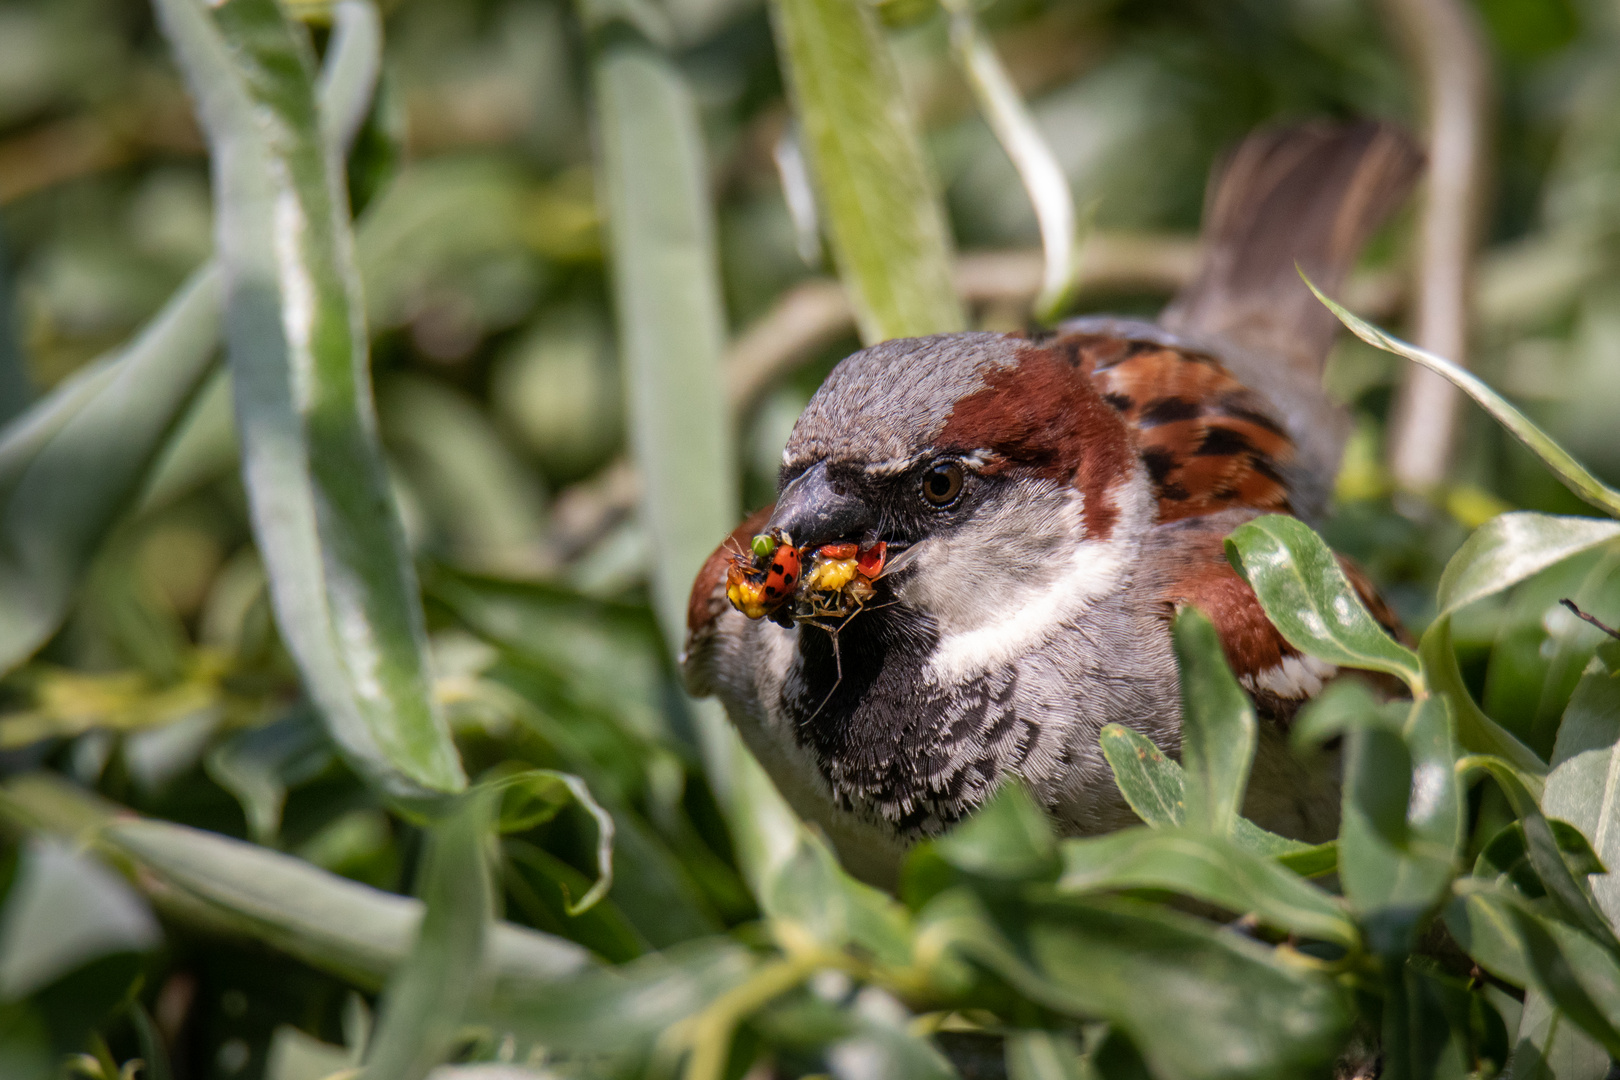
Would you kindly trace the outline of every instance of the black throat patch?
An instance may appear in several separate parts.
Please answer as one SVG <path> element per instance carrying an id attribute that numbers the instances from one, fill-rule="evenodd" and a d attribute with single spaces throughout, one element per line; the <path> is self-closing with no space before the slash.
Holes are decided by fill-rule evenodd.
<path id="1" fill-rule="evenodd" d="M 1016 668 L 1007 667 L 946 688 L 929 683 L 922 675 L 940 637 L 928 615 L 899 605 L 860 613 L 837 631 L 836 654 L 832 632 L 801 624 L 794 667 L 783 687 L 780 705 L 793 724 L 798 742 L 813 753 L 841 808 L 881 819 L 908 839 L 937 834 L 980 805 L 994 790 L 1004 771 L 1020 766 L 1035 741 L 1036 727 L 1018 716 L 1015 708 Z"/>

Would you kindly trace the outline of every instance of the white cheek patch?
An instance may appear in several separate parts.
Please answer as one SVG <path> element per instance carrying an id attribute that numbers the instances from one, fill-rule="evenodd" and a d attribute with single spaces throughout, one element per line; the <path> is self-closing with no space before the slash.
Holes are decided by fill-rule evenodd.
<path id="1" fill-rule="evenodd" d="M 1009 663 L 1032 650 L 1098 600 L 1126 585 L 1139 547 L 1138 509 L 1124 489 L 1112 492 L 1122 512 L 1110 540 L 1082 540 L 1080 494 L 1072 489 L 1056 492 L 1049 489 L 1015 496 L 985 525 L 923 543 L 918 574 L 901 589 L 901 600 L 929 611 L 938 624 L 942 636 L 923 674 L 931 682 L 942 685 L 957 683 Z"/>
<path id="2" fill-rule="evenodd" d="M 1299 700 L 1313 697 L 1321 692 L 1326 681 L 1338 675 L 1338 666 L 1309 655 L 1290 655 L 1283 658 L 1280 664 L 1253 674 L 1240 676 L 1239 683 L 1251 692 L 1265 691 L 1285 699 Z"/>

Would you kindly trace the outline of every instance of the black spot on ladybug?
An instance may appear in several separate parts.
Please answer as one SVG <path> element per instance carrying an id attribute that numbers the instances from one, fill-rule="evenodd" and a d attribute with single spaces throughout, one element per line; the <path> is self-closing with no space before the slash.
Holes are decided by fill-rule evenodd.
<path id="1" fill-rule="evenodd" d="M 774 597 L 778 595 L 779 590 L 773 585 L 767 585 L 765 589 L 765 593 L 767 597 Z"/>

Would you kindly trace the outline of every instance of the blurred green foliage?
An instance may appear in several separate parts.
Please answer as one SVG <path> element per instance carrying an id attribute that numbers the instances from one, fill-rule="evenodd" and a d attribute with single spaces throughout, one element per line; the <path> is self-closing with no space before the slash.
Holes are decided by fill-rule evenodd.
<path id="1" fill-rule="evenodd" d="M 1383 423 L 1406 363 L 1346 335 L 1328 375 L 1358 419 L 1327 540 L 1366 565 L 1424 644 L 1413 653 L 1351 619 L 1315 630 L 1347 595 L 1313 533 L 1273 521 L 1233 537 L 1276 621 L 1304 649 L 1407 678 L 1419 699 L 1380 707 L 1347 691 L 1325 697 L 1300 730 L 1347 746 L 1346 829 L 1335 846 L 1304 849 L 1238 818 L 1254 723 L 1196 620 L 1177 626 L 1184 672 L 1201 694 L 1180 766 L 1120 728 L 1104 744 L 1144 828 L 1060 842 L 1018 790 L 911 859 L 899 899 L 853 882 L 783 805 L 713 711 L 680 693 L 669 645 L 686 580 L 740 511 L 769 499 L 786 429 L 832 363 L 858 345 L 854 314 L 778 347 L 766 393 L 734 422 L 728 389 L 760 354 L 749 328 L 839 266 L 866 334 L 952 325 L 946 250 L 1034 249 L 1037 216 L 952 54 L 947 15 L 929 0 L 621 0 L 397 0 L 381 3 L 382 50 L 351 36 L 371 7 L 318 0 L 163 0 L 166 24 L 141 0 L 7 0 L 0 4 L 0 420 L 0 812 L 0 1077 L 117 1076 L 138 1059 L 150 1080 L 549 1075 L 1161 1077 L 1318 1075 L 1381 1040 L 1384 1076 L 1605 1076 L 1620 1045 L 1615 886 L 1597 869 L 1620 861 L 1618 646 L 1595 623 L 1620 624 L 1620 557 L 1609 524 L 1545 517 L 1590 511 L 1485 412 L 1469 411 L 1450 483 L 1430 499 L 1394 492 L 1382 463 Z M 1098 232 L 1139 241 L 1191 236 L 1211 161 L 1255 124 L 1321 114 L 1417 119 L 1415 92 L 1373 4 L 1354 0 L 994 0 L 973 10 Z M 1620 12 L 1597 0 L 1480 0 L 1497 77 L 1491 221 L 1477 268 L 1474 369 L 1604 480 L 1620 479 Z M 1075 311 L 1155 312 L 1177 271 L 1169 264 L 1082 291 Z M 1403 219 L 1376 241 L 1365 267 L 1398 325 L 1414 237 Z M 331 320 L 307 370 L 297 368 L 301 273 Z M 960 301 L 971 325 L 1010 330 L 1031 318 L 1026 298 Z M 289 260 L 275 246 L 289 198 L 319 219 L 318 236 Z M 860 186 L 893 180 L 896 210 L 853 221 Z M 365 632 L 388 651 L 388 692 L 367 698 Z M 243 441 L 236 424 L 268 416 L 303 449 Z M 199 124 L 185 80 L 225 104 Z M 254 337 L 249 280 L 273 290 Z M 854 25 L 861 55 L 816 49 Z M 243 371 L 295 388 L 273 402 Z M 297 503 L 307 531 L 275 516 Z"/>

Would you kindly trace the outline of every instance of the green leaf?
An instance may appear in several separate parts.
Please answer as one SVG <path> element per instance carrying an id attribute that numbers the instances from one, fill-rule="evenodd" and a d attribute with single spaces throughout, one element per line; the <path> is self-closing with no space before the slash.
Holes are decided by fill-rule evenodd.
<path id="1" fill-rule="evenodd" d="M 1504 1080 L 1606 1080 L 1611 1070 L 1612 1060 L 1600 1044 L 1586 1034 L 1541 991 L 1532 989 L 1525 997 L 1515 1043 Z"/>
<path id="2" fill-rule="evenodd" d="M 423 902 L 373 889 L 319 869 L 298 859 L 244 842 L 166 822 L 122 820 L 107 825 L 98 837 L 110 850 L 140 863 L 158 877 L 160 905 L 184 918 L 254 938 L 367 989 L 378 988 L 407 956 L 422 918 Z M 483 977 L 492 982 L 497 993 L 517 992 L 570 975 L 588 964 L 588 954 L 574 943 L 502 922 L 489 935 L 484 950 Z"/>
<path id="3" fill-rule="evenodd" d="M 1240 687 L 1227 664 L 1218 635 L 1209 619 L 1194 608 L 1185 608 L 1175 617 L 1172 632 L 1180 673 L 1182 708 L 1182 765 L 1185 777 L 1185 817 L 1189 826 L 1223 836 L 1230 835 L 1240 813 L 1257 742 L 1256 720 L 1252 702 Z"/>
<path id="4" fill-rule="evenodd" d="M 1024 1030 L 1011 1033 L 1006 1038 L 1005 1054 L 1008 1080 L 1094 1080 L 1095 1074 L 1073 1039 L 1061 1033 L 1041 1030 Z"/>
<path id="5" fill-rule="evenodd" d="M 1580 498 L 1614 516 L 1620 516 L 1620 492 L 1600 481 L 1549 436 L 1479 378 L 1448 360 L 1400 340 L 1359 318 L 1327 297 L 1306 277 L 1306 283 L 1316 295 L 1352 333 L 1370 345 L 1410 360 L 1437 373 L 1456 385 L 1471 397 L 1516 438 L 1545 463 L 1564 484 Z"/>
<path id="6" fill-rule="evenodd" d="M 1370 949 L 1386 957 L 1400 956 L 1414 947 L 1416 932 L 1424 917 L 1439 904 L 1453 876 L 1462 820 L 1448 719 L 1442 701 L 1430 697 L 1407 706 L 1405 721 L 1397 726 L 1374 714 L 1347 732 L 1339 852 L 1340 873 L 1345 895 L 1360 917 Z"/>
<path id="7" fill-rule="evenodd" d="M 311 45 L 303 28 L 288 21 L 274 0 L 232 0 L 206 9 L 198 0 L 157 0 L 159 20 L 193 92 L 211 146 L 228 345 L 246 488 L 280 630 L 341 751 L 367 780 L 397 798 L 422 798 L 463 789 L 466 781 L 447 727 L 430 692 L 420 600 L 377 440 L 367 365 L 367 346 L 343 188 L 343 166 L 334 150 L 336 119 L 316 106 Z"/>
<path id="8" fill-rule="evenodd" d="M 1269 858 L 1244 850 L 1225 838 L 1194 832 L 1132 828 L 1102 837 L 1062 841 L 1063 872 L 1055 887 L 1062 894 L 1076 894 L 1127 889 L 1159 889 L 1194 897 L 1237 915 L 1253 914 L 1264 924 L 1309 938 L 1333 942 L 1350 949 L 1359 946 L 1359 933 L 1340 902 Z"/>
<path id="9" fill-rule="evenodd" d="M 982 113 L 1015 167 L 1034 208 L 1040 231 L 1045 263 L 1040 293 L 1034 303 L 1035 318 L 1050 326 L 1071 305 L 1078 282 L 1080 231 L 1067 175 L 1027 107 L 968 0 L 945 0 L 953 48 Z"/>
<path id="10" fill-rule="evenodd" d="M 20 664 L 54 634 L 69 611 L 91 561 L 118 520 L 133 505 L 187 407 L 212 368 L 220 334 L 220 278 L 213 260 L 198 269 L 131 342 L 77 373 L 0 430 L 0 673 Z M 323 76 L 323 109 L 344 118 L 363 114 L 372 88 L 364 73 L 376 69 L 378 41 L 354 34 L 335 36 Z M 351 2 L 340 4 L 340 24 L 360 21 L 348 9 L 370 6 Z"/>
<path id="11" fill-rule="evenodd" d="M 425 909 L 412 951 L 394 974 L 382 998 L 379 1022 L 361 1080 L 419 1080 L 446 1058 L 480 982 L 480 961 L 493 918 L 494 899 L 487 856 L 493 792 L 481 788 L 463 796 L 456 807 L 430 830 L 418 887 Z"/>
<path id="12" fill-rule="evenodd" d="M 877 15 L 870 5 L 846 0 L 773 0 L 772 13 L 778 47 L 806 155 L 814 175 L 833 253 L 854 307 L 864 343 L 962 330 L 966 323 L 952 284 L 948 233 L 941 202 Z"/>
<path id="13" fill-rule="evenodd" d="M 964 873 L 997 880 L 1051 880 L 1058 871 L 1057 846 L 1048 817 L 1023 785 L 1015 783 L 1006 785 L 976 812 L 930 846 L 948 863 Z"/>
<path id="14" fill-rule="evenodd" d="M 1569 821 L 1586 835 L 1597 855 L 1612 870 L 1620 870 L 1620 649 L 1603 645 L 1580 680 L 1564 714 L 1555 745 L 1552 769 L 1541 801 L 1547 813 Z M 1613 872 L 1589 880 L 1595 897 L 1611 925 L 1620 921 L 1620 881 Z"/>
<path id="15" fill-rule="evenodd" d="M 1324 1069 L 1338 1050 L 1349 1021 L 1348 1001 L 1337 984 L 1284 950 L 1269 948 L 1184 913 L 1125 899 L 1073 898 L 1031 904 L 1016 913 L 1017 941 L 993 923 L 971 893 L 959 888 L 935 898 L 919 916 L 919 935 L 948 943 L 954 951 L 993 971 L 1031 1001 L 1073 1017 L 1109 1019 L 1127 1032 L 1159 1080 L 1213 1080 L 1217 1078 L 1297 1077 Z"/>
<path id="16" fill-rule="evenodd" d="M 655 610 L 674 650 L 681 648 L 690 583 L 714 546 L 735 525 L 738 502 L 730 421 L 722 376 L 726 326 L 719 286 L 709 181 L 696 105 L 675 64 L 643 39 L 626 30 L 609 35 L 591 63 L 611 251 L 610 266 L 634 451 L 641 474 L 645 521 L 652 537 Z"/>
<path id="17" fill-rule="evenodd" d="M 1525 511 L 1498 515 L 1474 531 L 1448 562 L 1439 582 L 1437 597 L 1440 618 L 1451 614 L 1460 608 L 1504 590 L 1565 559 L 1620 537 L 1620 523 L 1592 518 L 1549 515 Z"/>
<path id="18" fill-rule="evenodd" d="M 0 1001 L 13 1001 L 29 995 L 88 962 L 115 952 L 150 952 L 162 942 L 161 932 L 146 903 L 121 879 L 95 860 L 53 838 L 30 839 L 22 849 L 18 869 L 0 914 Z"/>
<path id="19" fill-rule="evenodd" d="M 549 986 L 539 985 L 496 994 L 483 1010 L 490 1025 L 542 1043 L 552 1051 L 631 1055 L 640 1052 L 664 1031 L 695 1014 L 720 995 L 743 984 L 759 965 L 748 949 L 725 938 L 704 938 L 613 968 L 595 968 Z"/>
<path id="20" fill-rule="evenodd" d="M 613 883 L 613 848 L 615 833 L 614 819 L 595 799 L 583 780 L 571 774 L 543 769 L 528 769 L 479 784 L 479 789 L 498 795 L 501 800 L 497 824 L 502 833 L 524 831 L 549 820 L 571 798 L 590 814 L 597 828 L 597 880 L 584 895 L 567 905 L 568 914 L 577 915 L 589 910 L 607 894 Z"/>
<path id="21" fill-rule="evenodd" d="M 1456 733 L 1459 746 L 1471 752 L 1498 756 L 1512 763 L 1535 789 L 1540 790 L 1548 769 L 1535 752 L 1484 712 L 1476 702 L 1463 679 L 1452 643 L 1450 613 L 1438 617 L 1425 632 L 1420 642 L 1419 653 L 1425 681 L 1432 691 L 1446 699 L 1456 720 Z"/>
<path id="22" fill-rule="evenodd" d="M 1417 692 L 1423 685 L 1417 656 L 1394 640 L 1373 618 L 1347 580 L 1335 556 L 1317 534 L 1297 518 L 1269 514 L 1239 526 L 1225 541 L 1228 558 L 1255 592 L 1273 625 L 1295 648 L 1338 665 L 1384 672 L 1401 678 Z"/>
<path id="23" fill-rule="evenodd" d="M 1100 731 L 1099 744 L 1122 794 L 1138 817 L 1154 828 L 1179 828 L 1185 824 L 1185 775 L 1181 766 L 1158 749 L 1148 738 L 1120 724 L 1107 725 Z M 1268 832 L 1240 816 L 1234 822 L 1231 838 L 1242 849 L 1278 858 L 1302 875 L 1311 876 L 1330 871 L 1336 858 L 1331 845 L 1312 846 Z"/>
<path id="24" fill-rule="evenodd" d="M 1484 771 L 1494 780 L 1507 798 L 1523 828 L 1529 860 L 1558 915 L 1620 954 L 1620 943 L 1584 882 L 1586 863 L 1584 856 L 1575 860 L 1580 872 L 1571 863 L 1551 824 L 1543 813 L 1522 776 L 1505 760 L 1483 756 L 1469 756 L 1456 761 L 1456 770 L 1460 774 L 1476 770 Z"/>

